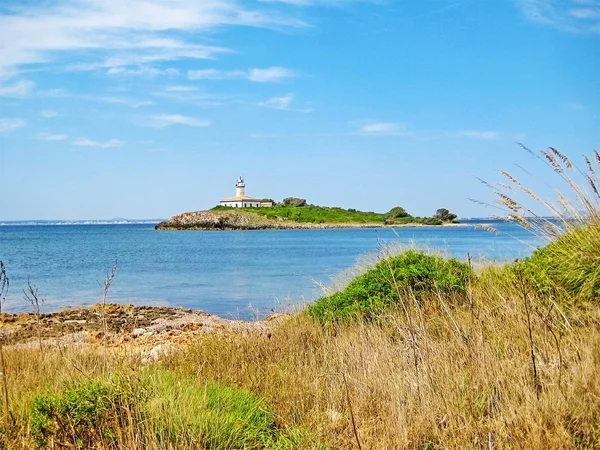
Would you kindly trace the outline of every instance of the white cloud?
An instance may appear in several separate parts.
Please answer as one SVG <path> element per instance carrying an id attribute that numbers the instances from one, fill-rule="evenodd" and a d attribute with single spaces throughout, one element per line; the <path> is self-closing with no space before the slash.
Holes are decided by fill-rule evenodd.
<path id="1" fill-rule="evenodd" d="M 56 111 L 50 110 L 42 110 L 40 114 L 45 118 L 53 118 L 57 116 L 58 115 Z"/>
<path id="2" fill-rule="evenodd" d="M 600 1 L 596 0 L 566 0 L 562 1 L 548 0 L 518 0 L 517 4 L 523 14 L 530 20 L 566 31 L 578 33 L 600 33 Z"/>
<path id="3" fill-rule="evenodd" d="M 212 69 L 192 70 L 188 71 L 188 78 L 192 80 L 214 80 L 237 79 L 246 79 L 253 82 L 276 82 L 288 78 L 298 76 L 293 70 L 282 67 L 271 67 L 269 68 L 252 68 L 248 70 L 230 70 L 228 71 Z"/>
<path id="4" fill-rule="evenodd" d="M 259 106 L 280 110 L 288 111 L 301 112 L 307 113 L 312 112 L 312 108 L 307 107 L 305 108 L 297 108 L 293 107 L 294 99 L 293 95 L 289 94 L 281 97 L 274 97 L 267 100 L 259 103 Z"/>
<path id="5" fill-rule="evenodd" d="M 0 134 L 7 134 L 19 128 L 23 127 L 27 124 L 24 120 L 16 118 L 0 118 Z"/>
<path id="6" fill-rule="evenodd" d="M 68 139 L 68 135 L 64 134 L 54 134 L 47 132 L 41 132 L 38 137 L 40 140 L 49 141 L 62 141 Z"/>
<path id="7" fill-rule="evenodd" d="M 35 83 L 31 81 L 27 80 L 20 80 L 13 83 L 9 84 L 0 85 L 0 96 L 11 97 L 21 97 L 30 94 L 34 87 Z"/>
<path id="8" fill-rule="evenodd" d="M 250 69 L 248 76 L 248 80 L 255 82 L 268 82 L 279 81 L 283 79 L 296 76 L 295 72 L 289 69 L 282 67 L 272 67 L 265 69 Z"/>
<path id="9" fill-rule="evenodd" d="M 357 133 L 363 135 L 383 135 L 410 136 L 411 134 L 407 129 L 407 125 L 403 123 L 387 122 L 366 122 L 368 123 L 357 124 L 353 124 L 357 129 Z"/>
<path id="10" fill-rule="evenodd" d="M 277 27 L 304 26 L 302 21 L 284 17 L 270 9 L 247 6 L 236 0 L 172 0 L 168 1 L 146 0 L 59 0 L 50 2 L 27 2 L 13 7 L 10 13 L 0 14 L 0 26 L 3 36 L 10 37 L 10 45 L 0 46 L 0 74 L 8 76 L 17 72 L 19 67 L 29 64 L 58 62 L 66 55 L 85 55 L 91 68 L 99 64 L 107 68 L 181 59 L 203 59 L 212 58 L 228 49 L 198 43 L 198 35 L 225 26 Z M 169 38 L 164 35 L 167 31 L 171 33 Z"/>
<path id="11" fill-rule="evenodd" d="M 110 68 L 107 72 L 108 75 L 114 75 L 137 76 L 157 76 L 159 75 L 176 76 L 180 74 L 179 70 L 174 68 L 160 69 L 148 66 L 139 66 L 136 68 L 129 68 L 122 66 L 115 66 Z"/>
<path id="12" fill-rule="evenodd" d="M 290 108 L 293 101 L 293 96 L 289 95 L 282 97 L 275 97 L 268 100 L 259 104 L 262 106 L 277 109 L 286 110 Z"/>
<path id="13" fill-rule="evenodd" d="M 247 72 L 239 70 L 226 71 L 213 69 L 203 69 L 201 70 L 192 70 L 188 71 L 188 78 L 192 80 L 212 80 L 235 79 L 240 79 L 247 78 Z"/>
<path id="14" fill-rule="evenodd" d="M 180 86 L 169 86 L 165 88 L 165 91 L 170 92 L 192 92 L 197 91 L 197 88 L 193 86 L 184 86 L 178 85 Z"/>
<path id="15" fill-rule="evenodd" d="M 195 118 L 187 116 L 176 114 L 164 114 L 151 117 L 145 124 L 152 127 L 157 128 L 164 128 L 173 125 L 185 125 L 195 127 L 206 127 L 211 125 L 211 122 L 207 120 L 202 120 Z"/>
<path id="16" fill-rule="evenodd" d="M 121 147 L 125 142 L 115 139 L 111 139 L 107 141 L 95 141 L 90 139 L 84 138 L 78 138 L 73 141 L 72 145 L 76 146 L 87 147 L 106 148 L 110 148 Z"/>
<path id="17" fill-rule="evenodd" d="M 477 139 L 488 140 L 494 140 L 500 138 L 500 133 L 495 131 L 468 130 L 461 130 L 451 134 L 454 136 L 459 137 L 465 137 Z"/>

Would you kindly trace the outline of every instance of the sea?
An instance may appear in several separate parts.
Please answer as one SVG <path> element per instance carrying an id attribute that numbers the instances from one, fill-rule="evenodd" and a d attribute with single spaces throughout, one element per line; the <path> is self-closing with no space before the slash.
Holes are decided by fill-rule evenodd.
<path id="1" fill-rule="evenodd" d="M 464 227 L 410 227 L 406 228 L 237 231 L 155 231 L 154 221 L 130 222 L 126 221 L 108 222 L 92 221 L 70 222 L 0 222 L 0 260 L 4 262 L 10 283 L 8 294 L 2 306 L 2 312 L 24 312 L 30 309 L 23 292 L 30 284 L 37 289 L 39 298 L 44 300 L 42 311 L 52 312 L 66 308 L 88 306 L 102 300 L 104 281 L 114 266 L 117 271 L 107 292 L 107 302 L 180 307 L 203 310 L 227 318 L 251 320 L 263 318 L 271 313 L 295 310 L 316 299 L 350 273 L 355 265 L 367 264 L 389 249 L 405 246 L 437 252 L 463 260 L 470 256 L 475 263 L 500 263 L 527 256 L 544 242 L 517 224 L 485 219 L 462 220 Z"/>

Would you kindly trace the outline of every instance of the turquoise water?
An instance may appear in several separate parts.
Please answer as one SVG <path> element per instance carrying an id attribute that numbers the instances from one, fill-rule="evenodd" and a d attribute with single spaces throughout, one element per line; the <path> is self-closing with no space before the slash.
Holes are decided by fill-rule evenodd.
<path id="1" fill-rule="evenodd" d="M 0 228 L 0 259 L 6 263 L 11 284 L 3 310 L 9 312 L 27 311 L 28 307 L 22 292 L 29 278 L 45 299 L 44 311 L 53 311 L 61 308 L 91 304 L 102 300 L 102 279 L 117 260 L 118 273 L 109 291 L 108 302 L 178 306 L 199 309 L 226 317 L 254 318 L 317 298 L 321 292 L 314 281 L 327 285 L 341 272 L 354 265 L 363 255 L 378 251 L 382 243 L 401 243 L 440 249 L 463 260 L 469 252 L 474 258 L 502 261 L 528 256 L 539 241 L 517 225 L 492 223 L 499 230 L 497 234 L 472 227 L 438 228 L 294 230 L 214 232 L 191 231 L 155 231 L 152 224 L 86 225 L 25 225 L 3 224 Z"/>

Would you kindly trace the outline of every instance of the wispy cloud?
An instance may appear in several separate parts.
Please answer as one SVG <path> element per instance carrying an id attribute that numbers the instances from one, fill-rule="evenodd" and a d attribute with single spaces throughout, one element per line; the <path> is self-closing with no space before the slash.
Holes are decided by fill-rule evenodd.
<path id="1" fill-rule="evenodd" d="M 106 141 L 97 141 L 85 138 L 79 138 L 72 141 L 72 145 L 77 146 L 83 147 L 106 148 L 112 148 L 121 147 L 125 142 L 120 140 L 115 139 L 111 139 Z"/>
<path id="2" fill-rule="evenodd" d="M 449 135 L 459 137 L 464 137 L 477 139 L 488 140 L 495 140 L 501 137 L 500 133 L 496 131 L 482 130 L 460 130 Z"/>
<path id="3" fill-rule="evenodd" d="M 600 33 L 600 0 L 565 0 L 561 1 L 549 0 L 518 0 L 517 4 L 525 17 L 535 22 L 551 26 L 566 31 L 578 33 Z"/>
<path id="4" fill-rule="evenodd" d="M 299 112 L 308 113 L 313 111 L 311 107 L 300 108 L 294 107 L 294 97 L 292 94 L 288 94 L 288 95 L 280 97 L 274 97 L 267 100 L 259 103 L 259 106 L 280 110 L 287 111 Z"/>
<path id="5" fill-rule="evenodd" d="M 285 17 L 269 8 L 246 6 L 235 0 L 174 0 L 170 1 L 136 0 L 60 0 L 49 2 L 26 2 L 13 7 L 10 13 L 0 14 L 0 27 L 4 36 L 10 36 L 10 44 L 0 48 L 0 74 L 15 74 L 22 65 L 57 62 L 67 54 L 84 54 L 90 63 L 89 68 L 100 62 L 107 68 L 128 66 L 183 59 L 203 59 L 212 58 L 228 49 L 198 43 L 198 33 L 207 33 L 222 26 L 243 26 L 275 28 L 285 26 L 304 26 L 303 22 L 293 18 Z M 170 37 L 165 36 L 165 31 L 171 31 Z"/>
<path id="6" fill-rule="evenodd" d="M 108 75 L 136 76 L 149 76 L 151 77 L 160 75 L 175 76 L 180 74 L 179 70 L 174 68 L 158 69 L 154 67 L 148 66 L 139 66 L 134 68 L 130 68 L 122 66 L 116 66 L 110 68 L 107 72 Z"/>
<path id="7" fill-rule="evenodd" d="M 192 70 L 188 71 L 188 78 L 192 80 L 211 80 L 238 79 L 242 79 L 248 76 L 246 71 L 238 70 L 233 70 L 227 71 L 212 69 L 203 69 L 199 70 Z"/>
<path id="8" fill-rule="evenodd" d="M 30 94 L 35 86 L 34 82 L 27 80 L 20 80 L 15 82 L 7 84 L 0 84 L 0 96 L 9 97 L 21 97 Z"/>
<path id="9" fill-rule="evenodd" d="M 248 76 L 248 80 L 255 82 L 270 82 L 279 81 L 283 79 L 292 77 L 297 76 L 295 72 L 289 69 L 282 67 L 271 67 L 266 69 L 250 69 Z"/>
<path id="10" fill-rule="evenodd" d="M 223 96 L 199 91 L 195 86 L 170 86 L 152 93 L 153 96 L 159 97 L 184 103 L 192 104 L 199 107 L 208 108 L 216 107 L 225 104 L 227 99 Z"/>
<path id="11" fill-rule="evenodd" d="M 413 134 L 408 131 L 408 127 L 405 123 L 387 122 L 365 122 L 361 123 L 353 123 L 352 126 L 356 128 L 356 133 L 362 135 L 375 135 L 386 136 L 384 135 L 409 136 Z"/>
<path id="12" fill-rule="evenodd" d="M 66 134 L 54 134 L 47 132 L 41 132 L 38 137 L 38 139 L 46 141 L 62 141 L 68 139 L 68 135 Z"/>
<path id="13" fill-rule="evenodd" d="M 139 100 L 120 97 L 104 96 L 99 96 L 87 95 L 79 97 L 86 100 L 100 102 L 110 104 L 118 104 L 126 106 L 133 108 L 137 108 L 146 106 L 150 106 L 154 104 L 154 102 L 150 100 Z"/>
<path id="14" fill-rule="evenodd" d="M 7 134 L 17 129 L 25 126 L 27 124 L 24 120 L 17 118 L 0 118 L 0 134 Z"/>
<path id="15" fill-rule="evenodd" d="M 153 116 L 144 121 L 144 125 L 156 128 L 164 128 L 173 125 L 183 125 L 195 127 L 206 127 L 211 125 L 211 122 L 208 120 L 203 120 L 192 117 L 176 114 L 164 114 Z"/>
<path id="16" fill-rule="evenodd" d="M 166 93 L 167 92 L 193 92 L 198 90 L 198 88 L 194 86 L 186 86 L 178 85 L 176 86 L 169 86 L 165 88 Z"/>
<path id="17" fill-rule="evenodd" d="M 287 78 L 298 76 L 293 70 L 282 67 L 275 66 L 267 68 L 252 68 L 248 70 L 230 70 L 228 71 L 212 69 L 192 70 L 188 71 L 188 78 L 192 80 L 215 80 L 238 79 L 245 79 L 254 82 L 262 83 L 269 82 L 277 82 Z"/>
<path id="18" fill-rule="evenodd" d="M 40 112 L 41 116 L 48 119 L 56 117 L 59 114 L 55 111 L 51 110 L 44 110 Z"/>

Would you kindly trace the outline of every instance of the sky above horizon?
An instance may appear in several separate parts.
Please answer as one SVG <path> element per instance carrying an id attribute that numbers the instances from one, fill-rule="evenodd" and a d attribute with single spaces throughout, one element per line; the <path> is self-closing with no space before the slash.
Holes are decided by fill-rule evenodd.
<path id="1" fill-rule="evenodd" d="M 164 218 L 181 212 L 211 208 L 222 198 L 233 195 L 237 176 L 244 175 L 248 195 L 278 199 L 291 196 L 306 198 L 309 203 L 383 212 L 400 205 L 416 216 L 430 215 L 443 206 L 464 217 L 484 217 L 498 212 L 468 200 L 493 201 L 489 191 L 476 178 L 499 182 L 498 169 L 507 170 L 544 195 L 552 193 L 553 174 L 547 169 L 530 176 L 540 164 L 516 143 L 535 149 L 553 146 L 577 159 L 600 146 L 600 0 L 162 0 L 4 0 L 0 5 L 0 220 Z"/>

